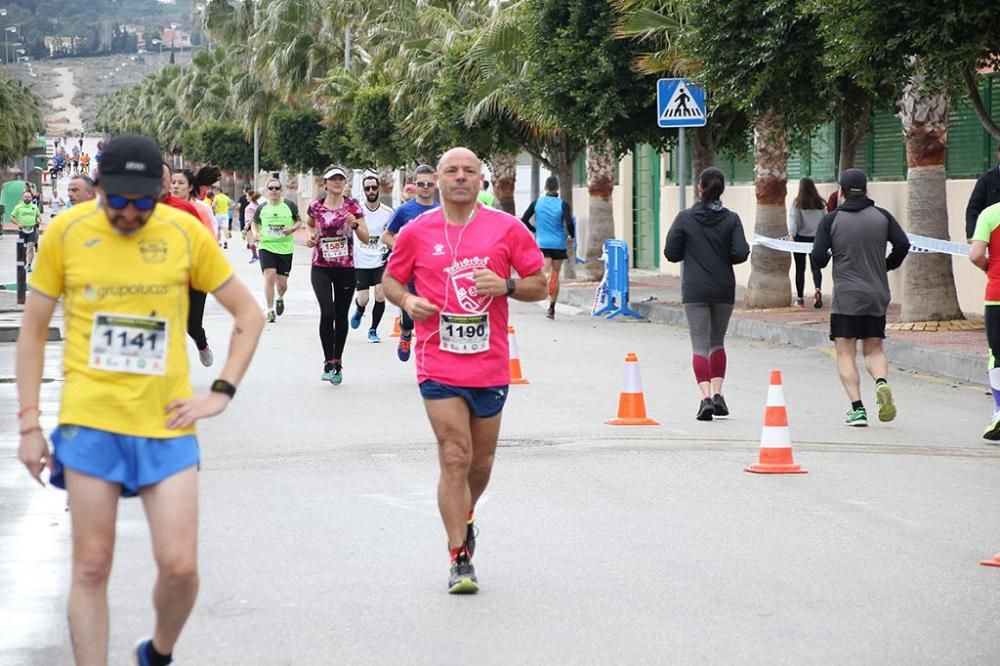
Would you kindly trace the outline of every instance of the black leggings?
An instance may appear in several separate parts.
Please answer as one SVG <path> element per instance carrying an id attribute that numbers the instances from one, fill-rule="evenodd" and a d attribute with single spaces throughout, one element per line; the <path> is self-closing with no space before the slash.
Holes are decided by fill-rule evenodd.
<path id="1" fill-rule="evenodd" d="M 187 331 L 190 337 L 194 340 L 199 351 L 204 349 L 208 346 L 207 335 L 203 326 L 203 320 L 207 294 L 189 287 L 189 311 L 187 325 Z"/>
<path id="2" fill-rule="evenodd" d="M 330 268 L 311 266 L 311 280 L 313 289 L 320 307 L 321 315 L 319 326 L 320 337 L 326 362 L 341 361 L 349 329 L 348 323 L 352 299 L 355 289 L 355 276 L 353 268 L 334 267 Z"/>
<path id="3" fill-rule="evenodd" d="M 793 257 L 795 265 L 795 282 L 797 297 L 803 298 L 805 283 L 805 271 L 807 254 L 801 253 L 794 253 Z M 813 261 L 810 254 L 808 259 L 814 285 L 815 289 L 820 290 L 822 282 L 822 275 L 821 270 Z M 807 242 L 812 243 L 815 239 L 812 237 L 797 235 L 793 237 L 796 242 Z"/>
<path id="4" fill-rule="evenodd" d="M 400 308 L 401 314 L 401 323 L 400 325 L 401 331 L 412 331 L 414 328 L 414 323 L 412 319 L 402 307 Z M 406 285 L 409 293 L 416 295 L 415 284 L 412 280 Z"/>

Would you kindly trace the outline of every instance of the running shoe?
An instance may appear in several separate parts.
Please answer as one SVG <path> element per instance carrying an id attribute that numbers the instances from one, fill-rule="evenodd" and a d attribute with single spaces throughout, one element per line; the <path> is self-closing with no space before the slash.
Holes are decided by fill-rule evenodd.
<path id="1" fill-rule="evenodd" d="M 729 412 L 727 404 L 724 398 L 721 394 L 715 394 L 712 399 L 714 410 L 714 417 L 729 417 Z"/>
<path id="2" fill-rule="evenodd" d="M 814 308 L 819 309 L 823 307 L 822 294 L 821 290 L 817 289 L 814 295 Z"/>
<path id="3" fill-rule="evenodd" d="M 356 306 L 354 312 L 350 320 L 350 325 L 352 329 L 357 329 L 360 325 L 363 314 L 363 312 L 358 308 Z"/>
<path id="4" fill-rule="evenodd" d="M 397 349 L 397 354 L 400 361 L 405 362 L 410 358 L 412 339 L 412 335 L 407 337 L 402 336 L 400 337 Z"/>
<path id="5" fill-rule="evenodd" d="M 281 316 L 285 310 L 284 302 L 282 298 L 277 298 L 275 304 L 275 311 L 278 316 Z"/>
<path id="6" fill-rule="evenodd" d="M 845 424 L 849 426 L 860 427 L 865 427 L 868 425 L 867 414 L 866 410 L 863 408 L 849 410 L 847 413 L 847 417 Z"/>
<path id="7" fill-rule="evenodd" d="M 209 367 L 213 364 L 214 360 L 214 356 L 212 350 L 207 345 L 205 348 L 199 350 L 199 357 L 200 361 L 204 367 Z"/>
<path id="8" fill-rule="evenodd" d="M 332 376 L 330 380 L 333 385 L 337 385 L 341 384 L 343 379 L 342 370 L 342 365 L 339 363 L 334 363 L 332 371 Z"/>
<path id="9" fill-rule="evenodd" d="M 467 523 L 467 533 L 465 543 L 465 547 L 468 552 L 470 560 L 473 557 L 476 545 L 476 539 L 478 535 L 478 529 L 475 525 L 474 519 Z"/>
<path id="10" fill-rule="evenodd" d="M 546 316 L 546 318 L 554 320 L 555 316 L 555 304 L 550 302 Z"/>
<path id="11" fill-rule="evenodd" d="M 696 418 L 698 421 L 712 421 L 715 413 L 714 403 L 712 398 L 704 398 L 701 402 Z"/>
<path id="12" fill-rule="evenodd" d="M 991 423 L 983 432 L 983 438 L 992 442 L 1000 442 L 1000 409 L 994 415 Z"/>
<path id="13" fill-rule="evenodd" d="M 142 639 L 134 646 L 131 652 L 131 664 L 134 666 L 150 666 L 148 651 L 151 644 L 152 639 Z"/>
<path id="14" fill-rule="evenodd" d="M 880 421 L 885 422 L 890 422 L 896 417 L 897 411 L 893 398 L 891 390 L 887 383 L 881 383 L 876 388 L 876 398 L 878 405 L 878 416 Z"/>
<path id="15" fill-rule="evenodd" d="M 805 307 L 804 304 L 804 299 L 802 298 L 796 298 L 795 301 L 795 306 L 801 308 Z"/>
<path id="16" fill-rule="evenodd" d="M 251 264 L 252 264 L 258 261 L 258 257 L 252 257 L 249 262 Z"/>
<path id="17" fill-rule="evenodd" d="M 451 565 L 448 583 L 449 593 L 454 594 L 473 594 L 477 592 L 479 588 L 474 568 L 469 559 L 469 555 L 462 551 L 455 559 Z"/>
<path id="18" fill-rule="evenodd" d="M 228 242 L 224 242 L 223 245 L 223 249 L 228 249 Z"/>
<path id="19" fill-rule="evenodd" d="M 368 343 L 380 343 L 381 339 L 377 333 L 376 329 L 370 329 L 368 333 Z"/>
<path id="20" fill-rule="evenodd" d="M 274 310 L 270 310 L 267 314 L 267 323 L 275 323 L 276 319 Z"/>

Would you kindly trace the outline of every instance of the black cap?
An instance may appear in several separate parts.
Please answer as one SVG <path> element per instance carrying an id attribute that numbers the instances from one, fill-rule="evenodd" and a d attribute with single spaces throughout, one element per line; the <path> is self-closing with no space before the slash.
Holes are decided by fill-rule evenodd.
<path id="1" fill-rule="evenodd" d="M 137 135 L 124 135 L 113 138 L 105 147 L 101 153 L 98 165 L 99 182 L 104 191 L 113 194 L 135 193 L 150 196 L 156 196 L 161 188 L 163 176 L 163 159 L 160 150 L 148 137 Z"/>
<path id="2" fill-rule="evenodd" d="M 865 194 L 867 190 L 867 179 L 865 174 L 860 169 L 846 169 L 840 174 L 839 181 L 840 186 L 848 196 Z"/>

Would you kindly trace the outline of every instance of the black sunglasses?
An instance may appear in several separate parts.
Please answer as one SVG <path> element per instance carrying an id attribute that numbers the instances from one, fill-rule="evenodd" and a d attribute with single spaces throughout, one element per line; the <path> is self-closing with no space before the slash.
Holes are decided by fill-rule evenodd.
<path id="1" fill-rule="evenodd" d="M 270 191 L 280 191 L 282 188 L 280 186 L 274 187 L 276 186 L 269 186 L 266 188 Z"/>
<path id="2" fill-rule="evenodd" d="M 364 191 L 377 191 L 380 187 L 376 185 L 377 186 L 367 186 L 363 187 Z"/>
<path id="3" fill-rule="evenodd" d="M 433 181 L 417 181 L 415 184 L 419 187 L 423 188 L 427 188 L 435 186 Z"/>

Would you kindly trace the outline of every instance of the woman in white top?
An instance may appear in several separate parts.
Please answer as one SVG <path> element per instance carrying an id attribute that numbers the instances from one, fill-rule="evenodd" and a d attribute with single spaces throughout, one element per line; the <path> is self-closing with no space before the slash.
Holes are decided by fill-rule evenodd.
<path id="1" fill-rule="evenodd" d="M 813 180 L 809 178 L 801 178 L 799 185 L 799 191 L 789 210 L 788 223 L 789 236 L 795 241 L 813 243 L 818 226 L 825 214 L 825 201 L 819 194 Z M 794 253 L 796 297 L 796 305 L 804 308 L 804 298 L 806 253 Z M 822 294 L 821 290 L 822 278 L 821 270 L 815 265 L 810 256 L 809 261 L 814 287 L 814 308 L 822 308 Z"/>

